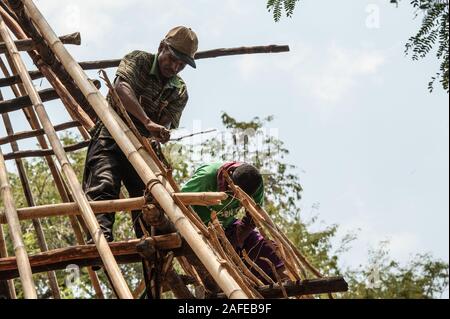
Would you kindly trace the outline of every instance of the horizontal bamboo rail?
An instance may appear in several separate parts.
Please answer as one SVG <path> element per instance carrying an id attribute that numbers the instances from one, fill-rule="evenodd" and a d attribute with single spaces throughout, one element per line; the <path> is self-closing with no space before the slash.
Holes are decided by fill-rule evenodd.
<path id="1" fill-rule="evenodd" d="M 59 38 L 64 44 L 79 45 L 81 44 L 81 37 L 79 32 L 61 36 Z M 14 41 L 14 42 L 16 46 L 19 51 L 29 51 L 34 50 L 35 46 L 32 39 L 23 39 L 21 40 Z M 7 49 L 5 43 L 0 43 L 0 54 L 6 53 Z"/>
<path id="2" fill-rule="evenodd" d="M 271 45 L 267 46 L 243 47 L 236 48 L 216 49 L 205 51 L 201 51 L 196 54 L 194 59 L 199 59 L 214 58 L 222 56 L 227 56 L 247 54 L 274 53 L 285 52 L 289 52 L 289 46 L 285 45 L 280 46 L 278 45 Z M 110 59 L 108 60 L 99 60 L 79 62 L 80 67 L 84 70 L 91 70 L 117 67 L 120 63 L 121 59 Z M 9 86 L 15 84 L 20 83 L 20 77 L 16 76 L 11 76 L 0 79 L 0 87 Z M 44 77 L 40 71 L 30 71 L 29 74 L 33 80 Z"/>
<path id="3" fill-rule="evenodd" d="M 45 131 L 42 129 L 36 129 L 38 130 L 34 130 L 19 132 L 0 138 L 0 145 L 1 145 L 25 139 L 44 135 Z M 56 132 L 76 127 L 79 127 L 81 124 L 77 121 L 72 121 L 68 122 L 53 126 Z"/>
<path id="4" fill-rule="evenodd" d="M 39 253 L 29 257 L 32 272 L 36 273 L 53 270 L 63 269 L 68 265 L 75 264 L 81 267 L 86 266 L 103 265 L 95 245 L 80 245 L 78 246 L 66 247 Z M 136 246 L 144 241 L 156 249 L 164 251 L 173 250 L 179 250 L 182 246 L 182 239 L 177 233 L 172 234 L 150 237 L 143 239 L 136 239 L 119 242 L 114 242 L 109 244 L 112 252 L 117 259 L 126 262 L 134 261 L 138 262 L 141 258 L 137 250 Z M 17 261 L 15 257 L 0 258 L 0 280 L 12 279 L 17 277 Z M 180 254 L 183 252 L 179 251 L 176 253 Z"/>
<path id="5" fill-rule="evenodd" d="M 35 218 L 45 218 L 59 216 L 63 216 L 80 215 L 80 210 L 76 203 L 62 203 L 58 204 L 53 204 L 22 208 L 17 209 L 17 212 L 19 220 L 27 220 Z M 114 200 L 90 201 L 89 203 L 93 211 L 97 214 L 124 211 L 128 211 L 141 209 L 145 204 L 145 197 L 138 197 L 136 198 L 120 199 Z M 211 202 L 215 205 L 222 200 L 227 198 L 225 193 L 198 193 L 198 197 L 196 193 L 174 193 L 173 196 L 178 198 L 187 205 L 196 205 L 200 206 L 204 205 L 209 206 Z M 0 211 L 0 224 L 5 224 L 6 222 L 5 212 Z"/>
<path id="6" fill-rule="evenodd" d="M 132 295 L 126 282 L 112 254 L 107 242 L 91 208 L 74 171 L 59 139 L 56 133 L 34 85 L 29 77 L 25 64 L 22 59 L 2 18 L 0 20 L 0 31 L 12 60 L 22 80 L 24 86 L 32 102 L 40 122 L 41 122 L 51 145 L 60 164 L 63 174 L 66 178 L 70 189 L 83 214 L 84 221 L 99 251 L 115 290 L 120 298 L 132 299 Z"/>

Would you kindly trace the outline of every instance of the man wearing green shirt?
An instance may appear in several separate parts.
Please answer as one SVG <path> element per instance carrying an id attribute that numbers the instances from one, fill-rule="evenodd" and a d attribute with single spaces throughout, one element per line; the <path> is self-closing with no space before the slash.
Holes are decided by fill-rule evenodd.
<path id="1" fill-rule="evenodd" d="M 153 137 L 162 143 L 166 143 L 170 138 L 170 129 L 178 128 L 182 113 L 188 101 L 188 95 L 186 85 L 178 74 L 188 65 L 195 68 L 195 54 L 198 48 L 198 40 L 196 34 L 189 28 L 181 26 L 172 29 L 160 43 L 159 48 L 156 54 L 138 50 L 132 51 L 122 59 L 117 70 L 114 86 L 124 106 L 140 133 L 146 137 Z M 144 194 L 145 185 L 140 178 L 102 122 L 98 121 L 91 132 L 91 141 L 87 152 L 85 168 L 83 178 L 83 190 L 90 201 L 118 199 L 122 182 L 127 189 L 130 197 L 138 197 Z M 96 217 L 107 240 L 113 242 L 113 227 L 115 220 L 115 214 L 98 214 Z M 133 211 L 132 216 L 135 233 L 138 238 L 143 237 L 143 232 L 138 221 L 141 211 Z M 111 107 L 117 109 L 114 101 L 109 94 L 107 99 Z M 89 243 L 93 242 L 88 234 Z"/>
<path id="2" fill-rule="evenodd" d="M 271 241 L 265 238 L 255 229 L 255 225 L 251 217 L 247 214 L 240 220 L 235 217 L 241 207 L 239 201 L 231 197 L 225 201 L 220 205 L 207 207 L 203 206 L 194 206 L 192 207 L 206 225 L 211 221 L 211 212 L 215 211 L 219 220 L 223 227 L 227 237 L 236 251 L 242 256 L 242 251 L 246 251 L 249 257 L 267 274 L 272 278 L 276 280 L 275 274 L 273 274 L 272 269 L 268 263 L 260 258 L 268 258 L 273 264 L 279 273 L 284 277 L 284 265 L 275 252 L 275 244 Z M 238 162 L 229 162 L 227 163 L 218 163 L 206 164 L 199 167 L 191 178 L 182 188 L 181 192 L 230 192 L 229 186 L 224 177 L 224 172 L 227 171 L 234 183 L 238 186 L 254 199 L 256 203 L 262 206 L 264 202 L 264 185 L 262 177 L 258 170 L 250 164 Z M 251 269 L 254 274 L 264 281 L 256 270 Z"/>

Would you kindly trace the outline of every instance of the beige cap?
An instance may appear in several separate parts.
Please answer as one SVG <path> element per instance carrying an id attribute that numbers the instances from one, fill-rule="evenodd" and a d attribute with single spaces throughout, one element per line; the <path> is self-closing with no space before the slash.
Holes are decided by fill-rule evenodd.
<path id="1" fill-rule="evenodd" d="M 176 57 L 185 62 L 194 68 L 196 68 L 196 65 L 194 56 L 198 49 L 198 39 L 195 33 L 192 29 L 183 26 L 179 26 L 170 30 L 166 36 L 164 40 L 170 47 L 172 52 Z"/>

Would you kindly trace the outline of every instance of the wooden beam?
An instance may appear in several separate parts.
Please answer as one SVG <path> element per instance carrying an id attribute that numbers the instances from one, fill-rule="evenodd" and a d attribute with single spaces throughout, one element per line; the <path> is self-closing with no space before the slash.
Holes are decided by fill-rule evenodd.
<path id="1" fill-rule="evenodd" d="M 289 51 L 289 46 L 285 45 L 271 45 L 267 46 L 260 46 L 216 49 L 205 51 L 196 52 L 195 59 L 199 59 L 214 58 L 224 56 L 229 56 L 247 54 L 276 53 Z M 111 59 L 107 60 L 98 60 L 79 62 L 80 67 L 84 70 L 92 70 L 109 68 L 118 67 L 120 63 L 121 59 Z M 20 82 L 20 77 L 16 76 L 7 77 L 0 79 L 0 87 L 9 86 Z M 30 71 L 29 74 L 33 80 L 38 79 L 43 77 L 42 73 L 38 71 Z"/>
<path id="2" fill-rule="evenodd" d="M 30 257 L 31 269 L 33 273 L 38 273 L 46 271 L 62 269 L 71 264 L 75 264 L 81 267 L 99 265 L 103 265 L 95 245 L 91 245 L 82 245 L 62 248 L 40 253 Z M 116 259 L 120 263 L 130 263 L 139 262 L 142 258 L 137 251 L 136 246 L 143 241 L 145 241 L 152 245 L 157 249 L 165 251 L 173 250 L 178 254 L 183 254 L 179 249 L 182 245 L 182 239 L 177 233 L 151 237 L 144 239 L 135 239 L 126 241 L 109 243 L 110 248 Z M 0 258 L 0 280 L 6 280 L 18 277 L 17 265 L 17 261 L 15 257 Z"/>
<path id="3" fill-rule="evenodd" d="M 40 136 L 44 135 L 45 133 L 43 129 L 37 129 L 35 130 L 34 130 L 19 132 L 0 138 L 0 145 L 1 145 L 28 138 Z M 60 131 L 72 128 L 81 126 L 81 124 L 77 121 L 71 121 L 69 122 L 63 123 L 55 126 L 55 131 Z"/>
<path id="4" fill-rule="evenodd" d="M 61 36 L 59 38 L 64 44 L 79 45 L 81 44 L 81 37 L 79 32 Z M 34 49 L 35 49 L 35 45 L 32 39 L 22 39 L 20 40 L 14 41 L 18 50 L 21 51 L 30 51 Z M 0 54 L 5 53 L 8 51 L 4 42 L 0 43 Z"/>
<path id="5" fill-rule="evenodd" d="M 327 294 L 329 293 L 348 292 L 348 285 L 343 277 L 331 277 L 329 278 L 325 278 L 306 280 L 295 282 L 287 282 L 282 285 L 289 297 L 310 295 Z M 265 299 L 272 299 L 283 298 L 283 293 L 279 283 L 274 285 L 270 285 L 258 287 L 257 290 Z M 208 296 L 211 298 L 223 299 L 227 297 L 222 293 Z"/>

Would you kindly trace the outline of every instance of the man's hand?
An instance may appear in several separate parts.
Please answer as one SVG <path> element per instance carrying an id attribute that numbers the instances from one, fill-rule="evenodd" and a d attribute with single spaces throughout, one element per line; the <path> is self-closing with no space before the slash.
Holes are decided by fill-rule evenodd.
<path id="1" fill-rule="evenodd" d="M 156 138 L 162 143 L 167 143 L 170 139 L 170 131 L 165 127 L 154 122 L 150 120 L 148 120 L 145 125 L 146 129 Z"/>

